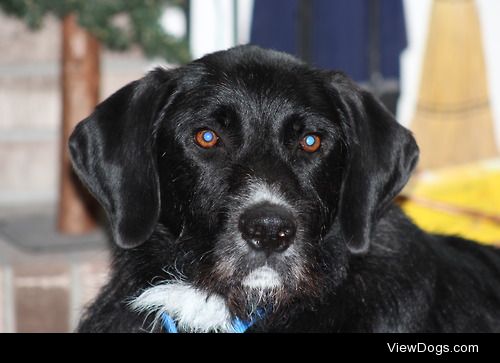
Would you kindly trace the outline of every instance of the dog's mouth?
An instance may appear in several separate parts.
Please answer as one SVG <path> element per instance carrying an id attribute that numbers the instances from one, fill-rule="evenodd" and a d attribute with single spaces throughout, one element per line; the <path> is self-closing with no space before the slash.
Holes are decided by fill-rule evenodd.
<path id="1" fill-rule="evenodd" d="M 270 250 L 263 248 L 256 248 L 251 245 L 256 242 L 245 240 L 238 231 L 233 230 L 232 233 L 227 234 L 221 239 L 220 246 L 217 250 L 212 267 L 214 273 L 212 277 L 222 286 L 226 286 L 227 289 L 235 289 L 240 290 L 247 294 L 265 295 L 279 291 L 295 290 L 299 279 L 303 278 L 303 266 L 306 260 L 301 254 L 301 241 L 296 241 L 287 247 Z M 302 239 L 302 232 L 298 231 L 297 236 Z M 280 245 L 278 240 L 275 245 Z"/>
<path id="2" fill-rule="evenodd" d="M 211 276 L 211 281 L 221 295 L 226 296 L 230 309 L 238 315 L 247 313 L 263 307 L 274 310 L 284 305 L 306 290 L 311 276 L 307 275 L 306 259 L 302 258 L 299 246 L 292 246 L 283 252 L 267 255 L 263 252 L 236 248 L 230 253 L 226 253 L 224 258 L 217 257 L 218 263 L 214 264 Z M 238 246 L 242 241 L 231 243 L 231 246 Z"/>

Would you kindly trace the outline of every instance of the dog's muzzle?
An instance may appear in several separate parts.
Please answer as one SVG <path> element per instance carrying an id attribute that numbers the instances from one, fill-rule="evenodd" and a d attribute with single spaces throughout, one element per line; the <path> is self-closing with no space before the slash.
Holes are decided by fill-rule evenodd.
<path id="1" fill-rule="evenodd" d="M 268 256 L 274 253 L 279 253 L 284 251 L 293 243 L 297 229 L 295 219 L 291 212 L 282 206 L 269 203 L 259 203 L 250 207 L 243 212 L 239 219 L 238 227 L 243 239 L 248 243 L 251 248 L 257 251 L 263 252 Z"/>

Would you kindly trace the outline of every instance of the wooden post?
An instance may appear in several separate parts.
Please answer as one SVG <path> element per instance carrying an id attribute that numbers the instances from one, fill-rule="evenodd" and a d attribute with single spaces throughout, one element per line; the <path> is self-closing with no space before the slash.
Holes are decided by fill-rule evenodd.
<path id="1" fill-rule="evenodd" d="M 92 231 L 96 226 L 95 212 L 96 208 L 96 203 L 79 181 L 72 170 L 68 153 L 68 139 L 76 124 L 90 114 L 99 100 L 100 66 L 100 48 L 98 40 L 78 25 L 76 15 L 70 14 L 63 19 L 62 30 L 62 68 L 61 72 L 62 92 L 62 120 L 60 190 L 58 214 L 58 230 L 63 233 L 70 234 L 82 234 Z"/>

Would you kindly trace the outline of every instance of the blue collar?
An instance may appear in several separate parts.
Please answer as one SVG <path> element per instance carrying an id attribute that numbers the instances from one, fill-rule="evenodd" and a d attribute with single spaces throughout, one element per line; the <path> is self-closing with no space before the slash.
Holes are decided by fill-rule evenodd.
<path id="1" fill-rule="evenodd" d="M 264 316 L 264 309 L 258 309 L 253 315 L 249 321 L 244 321 L 237 317 L 234 318 L 232 322 L 232 333 L 243 333 L 247 331 L 256 321 L 261 320 Z M 175 320 L 167 313 L 163 312 L 161 316 L 163 325 L 163 327 L 167 333 L 179 333 Z"/>

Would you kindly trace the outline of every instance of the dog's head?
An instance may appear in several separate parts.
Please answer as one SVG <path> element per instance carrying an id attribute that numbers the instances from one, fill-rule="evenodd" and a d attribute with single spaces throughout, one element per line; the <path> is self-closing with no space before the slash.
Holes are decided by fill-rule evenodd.
<path id="1" fill-rule="evenodd" d="M 158 69 L 124 87 L 98 106 L 91 116 L 78 125 L 70 140 L 70 148 L 75 170 L 107 212 L 114 239 L 119 246 L 129 249 L 145 244 L 159 225 L 169 231 L 170 257 L 189 282 L 202 289 L 223 295 L 233 307 L 249 304 L 255 291 L 260 302 L 278 304 L 303 296 L 321 296 L 321 292 L 339 285 L 347 272 L 349 255 L 367 252 L 374 227 L 388 205 L 405 184 L 417 160 L 418 150 L 413 138 L 373 96 L 357 87 L 343 74 L 312 69 L 291 56 L 254 47 L 240 47 L 215 53 L 173 70 Z"/>

